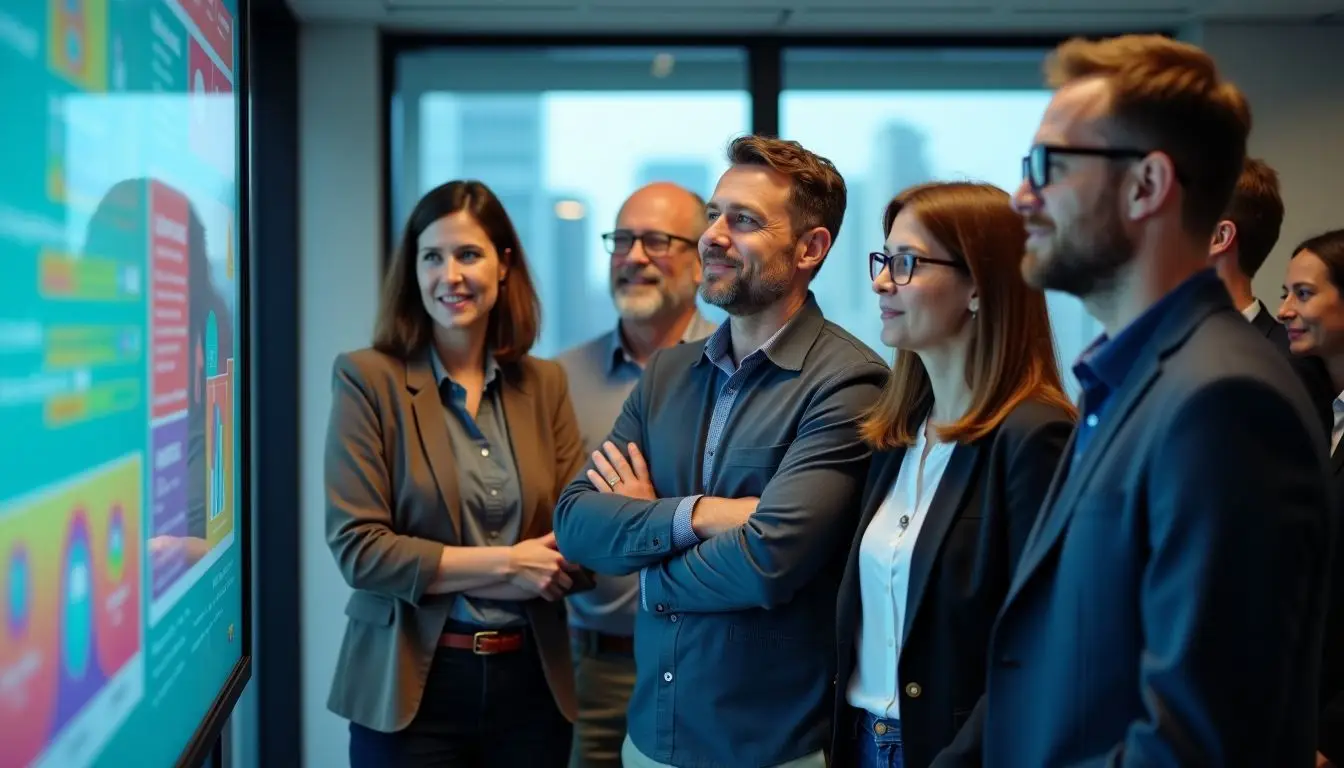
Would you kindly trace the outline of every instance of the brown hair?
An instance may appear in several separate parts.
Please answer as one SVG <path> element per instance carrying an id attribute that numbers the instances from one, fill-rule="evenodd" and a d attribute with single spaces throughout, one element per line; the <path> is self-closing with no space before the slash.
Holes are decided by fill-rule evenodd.
<path id="1" fill-rule="evenodd" d="M 517 233 L 501 202 L 484 183 L 472 180 L 457 180 L 441 185 L 423 196 L 410 214 L 384 279 L 373 342 L 374 348 L 402 359 L 408 359 L 427 348 L 433 337 L 433 321 L 424 307 L 418 284 L 416 261 L 419 236 L 438 220 L 459 212 L 467 212 L 486 233 L 508 270 L 488 319 L 487 346 L 497 361 L 503 363 L 516 361 L 528 352 L 536 341 L 540 324 L 540 306 Z"/>
<path id="2" fill-rule="evenodd" d="M 934 182 L 911 187 L 898 194 L 887 206 L 883 219 L 884 237 L 898 214 L 907 209 L 956 260 L 965 265 L 978 290 L 979 310 L 974 317 L 967 373 L 973 399 L 967 413 L 957 422 L 933 426 L 940 440 L 969 443 L 988 435 L 1023 401 L 1035 400 L 1057 406 L 1072 415 L 1077 414 L 1062 388 L 1044 294 L 1029 288 L 1019 274 L 1019 263 L 1025 247 L 1025 230 L 1005 191 L 991 185 L 971 182 Z M 877 402 L 864 414 L 861 429 L 863 439 L 878 450 L 914 444 L 921 419 L 931 406 L 932 392 L 927 373 L 918 355 L 908 350 L 898 350 L 890 378 Z"/>
<path id="3" fill-rule="evenodd" d="M 1236 229 L 1235 239 L 1238 243 L 1238 265 L 1242 273 L 1249 277 L 1254 277 L 1278 241 L 1285 212 L 1280 192 L 1278 174 L 1260 159 L 1246 157 L 1230 202 L 1222 217 L 1233 223 Z"/>
<path id="4" fill-rule="evenodd" d="M 791 182 L 789 210 L 795 238 L 816 227 L 822 227 L 828 231 L 833 246 L 839 233 L 847 203 L 847 193 L 845 181 L 832 162 L 804 148 L 798 142 L 763 136 L 749 135 L 734 139 L 728 147 L 727 158 L 731 164 L 764 166 L 788 177 Z M 821 270 L 819 264 L 813 276 Z"/>
<path id="5" fill-rule="evenodd" d="M 1110 115 L 1103 127 L 1113 141 L 1124 142 L 1142 151 L 1161 151 L 1170 157 L 1184 191 L 1182 218 L 1187 232 L 1208 238 L 1227 206 L 1241 169 L 1251 126 L 1251 111 L 1243 94 L 1234 84 L 1221 79 L 1213 59 L 1198 47 L 1156 35 L 1130 35 L 1095 41 L 1074 38 L 1060 45 L 1045 63 L 1048 83 L 1056 88 L 1077 80 L 1095 77 L 1105 78 L 1111 89 Z"/>

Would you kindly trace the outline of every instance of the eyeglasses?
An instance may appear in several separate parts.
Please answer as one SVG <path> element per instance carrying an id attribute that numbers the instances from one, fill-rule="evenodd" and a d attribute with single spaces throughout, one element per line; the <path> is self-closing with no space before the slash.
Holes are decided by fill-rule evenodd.
<path id="1" fill-rule="evenodd" d="M 905 285 L 909 283 L 915 270 L 916 264 L 923 263 L 943 265 L 965 272 L 967 269 L 963 262 L 920 256 L 907 252 L 892 254 L 883 251 L 869 253 L 869 270 L 871 279 L 875 281 L 884 269 L 888 272 L 893 283 L 897 285 Z"/>
<path id="2" fill-rule="evenodd" d="M 1033 191 L 1038 193 L 1051 183 L 1050 172 L 1052 158 L 1057 155 L 1090 156 L 1109 158 L 1115 160 L 1124 159 L 1137 160 L 1145 157 L 1152 152 L 1133 148 L 1084 147 L 1039 144 L 1032 146 L 1028 154 L 1022 158 L 1023 178 L 1027 180 Z M 1184 179 L 1178 168 L 1176 172 L 1177 180 L 1184 183 Z"/>
<path id="3" fill-rule="evenodd" d="M 618 258 L 623 258 L 629 255 L 636 242 L 640 243 L 647 257 L 661 257 L 666 255 L 674 241 L 682 242 L 693 247 L 698 247 L 697 241 L 657 230 L 646 231 L 638 234 L 630 230 L 621 229 L 606 233 L 601 236 L 608 253 Z"/>

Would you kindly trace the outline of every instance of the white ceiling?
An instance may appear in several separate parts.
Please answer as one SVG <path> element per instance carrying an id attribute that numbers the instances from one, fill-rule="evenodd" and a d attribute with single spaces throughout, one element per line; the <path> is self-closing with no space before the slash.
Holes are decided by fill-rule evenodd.
<path id="1" fill-rule="evenodd" d="M 725 35 L 765 32 L 784 35 L 851 33 L 881 34 L 964 33 L 1077 33 L 1166 28 L 1206 19 L 1344 22 L 1344 0 L 287 0 L 294 11 L 305 21 L 368 21 L 389 29 L 467 33 L 679 33 Z"/>

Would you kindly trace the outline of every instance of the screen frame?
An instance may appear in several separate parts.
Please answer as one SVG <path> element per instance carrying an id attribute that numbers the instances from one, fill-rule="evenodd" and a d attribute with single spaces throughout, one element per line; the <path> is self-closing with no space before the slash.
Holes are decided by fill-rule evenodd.
<path id="1" fill-rule="evenodd" d="M 239 534 L 236 544 L 240 549 L 241 588 L 240 657 L 175 763 L 176 768 L 194 768 L 205 765 L 217 752 L 219 742 L 239 699 L 252 676 L 253 617 L 252 612 L 252 456 L 251 443 L 253 427 L 251 392 L 254 382 L 251 352 L 251 274 L 250 147 L 250 0 L 237 0 L 236 34 L 239 59 L 235 68 L 236 126 L 236 187 L 238 191 L 238 235 L 236 244 L 238 337 L 235 348 L 244 385 L 237 388 L 236 410 L 238 421 L 244 428 L 238 430 L 238 507 L 235 511 Z"/>

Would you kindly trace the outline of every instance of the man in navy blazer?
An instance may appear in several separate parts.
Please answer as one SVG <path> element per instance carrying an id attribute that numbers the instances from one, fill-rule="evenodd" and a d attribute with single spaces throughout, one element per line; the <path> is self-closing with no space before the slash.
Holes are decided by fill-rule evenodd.
<path id="1" fill-rule="evenodd" d="M 1280 352 L 1240 315 L 1207 262 L 1208 243 L 1241 169 L 1251 117 L 1244 99 L 1198 48 L 1157 36 L 1132 36 L 1096 42 L 1070 41 L 1057 49 L 1046 69 L 1056 94 L 1046 111 L 1015 198 L 1029 234 L 1022 275 L 1033 285 L 1077 295 L 1106 330 L 1074 367 L 1083 389 L 1080 422 L 1028 541 L 991 638 L 986 694 L 960 738 L 982 738 L 983 763 L 990 766 L 1312 766 L 1315 752 L 1317 682 L 1332 533 L 1324 437 L 1304 387 Z"/>

